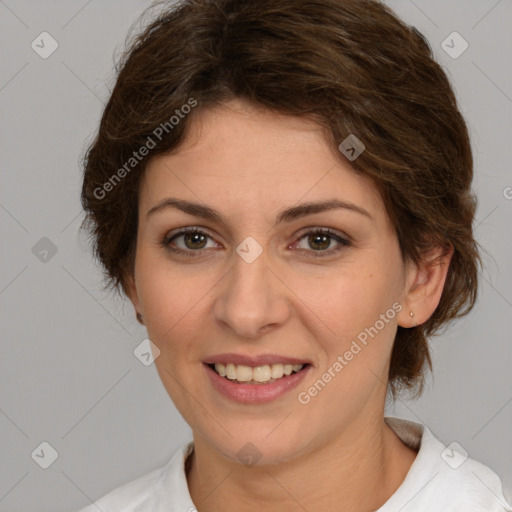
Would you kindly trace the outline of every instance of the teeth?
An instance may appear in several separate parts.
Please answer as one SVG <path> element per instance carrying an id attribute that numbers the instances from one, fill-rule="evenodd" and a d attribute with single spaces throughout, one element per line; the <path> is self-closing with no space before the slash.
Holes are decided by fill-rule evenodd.
<path id="1" fill-rule="evenodd" d="M 281 378 L 284 374 L 283 369 L 283 365 L 281 364 L 273 364 L 271 368 L 271 377 L 275 379 Z"/>
<path id="2" fill-rule="evenodd" d="M 252 380 L 253 372 L 251 367 L 242 365 L 237 365 L 236 368 L 236 379 L 240 382 L 247 382 L 251 380 Z"/>
<path id="3" fill-rule="evenodd" d="M 258 382 L 265 382 L 270 380 L 271 378 L 271 370 L 270 366 L 267 365 L 263 366 L 256 367 L 251 371 L 252 375 L 252 380 L 254 380 Z"/>
<path id="4" fill-rule="evenodd" d="M 230 363 L 226 365 L 225 369 L 226 373 L 226 377 L 229 379 L 234 380 L 237 378 L 237 374 L 235 365 L 231 363 Z"/>
<path id="5" fill-rule="evenodd" d="M 217 363 L 215 366 L 215 370 L 220 376 L 225 377 L 231 380 L 236 380 L 240 382 L 248 382 L 252 381 L 261 383 L 266 382 L 286 376 L 290 375 L 294 372 L 300 371 L 304 365 L 300 364 L 295 365 L 289 364 L 282 364 L 264 365 L 256 367 L 252 367 L 244 365 L 236 365 L 229 363 L 225 365 L 221 363 Z"/>

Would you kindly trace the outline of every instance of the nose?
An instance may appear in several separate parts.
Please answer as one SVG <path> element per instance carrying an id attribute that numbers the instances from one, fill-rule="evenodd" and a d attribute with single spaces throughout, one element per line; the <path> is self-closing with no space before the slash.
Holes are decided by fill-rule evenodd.
<path id="1" fill-rule="evenodd" d="M 213 306 L 213 311 L 217 321 L 230 329 L 239 338 L 255 339 L 285 323 L 290 314 L 289 302 L 286 293 L 287 288 L 279 278 L 278 273 L 272 270 L 269 266 L 266 249 L 255 260 L 249 263 L 236 253 L 233 256 L 233 267 L 217 287 L 218 293 Z"/>

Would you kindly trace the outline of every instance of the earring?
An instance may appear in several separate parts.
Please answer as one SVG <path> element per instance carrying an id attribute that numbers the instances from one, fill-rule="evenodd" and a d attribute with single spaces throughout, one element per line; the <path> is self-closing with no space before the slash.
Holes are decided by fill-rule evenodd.
<path id="1" fill-rule="evenodd" d="M 412 319 L 413 316 L 414 318 L 414 314 L 411 310 L 410 313 L 409 313 Z"/>
<path id="2" fill-rule="evenodd" d="M 142 325 L 146 325 L 144 323 L 142 314 L 139 312 L 136 313 L 136 318 L 138 322 Z"/>

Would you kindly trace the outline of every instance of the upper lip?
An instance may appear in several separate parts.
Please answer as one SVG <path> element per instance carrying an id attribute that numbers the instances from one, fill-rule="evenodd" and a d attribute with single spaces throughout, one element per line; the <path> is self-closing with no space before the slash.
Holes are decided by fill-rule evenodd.
<path id="1" fill-rule="evenodd" d="M 215 364 L 220 363 L 225 365 L 231 363 L 237 365 L 244 365 L 253 367 L 266 365 L 279 364 L 310 364 L 309 361 L 292 357 L 274 354 L 262 354 L 254 356 L 250 356 L 241 354 L 227 353 L 215 355 L 207 358 L 203 361 L 206 364 Z"/>

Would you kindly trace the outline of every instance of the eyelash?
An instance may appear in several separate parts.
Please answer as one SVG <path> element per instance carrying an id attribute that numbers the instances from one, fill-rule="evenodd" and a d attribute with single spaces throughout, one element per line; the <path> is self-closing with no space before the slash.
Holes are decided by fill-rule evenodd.
<path id="1" fill-rule="evenodd" d="M 299 251 L 310 253 L 312 257 L 319 258 L 331 256 L 344 248 L 352 245 L 350 241 L 343 238 L 335 232 L 327 228 L 323 229 L 315 229 L 302 234 L 297 241 L 298 242 L 307 236 L 320 234 L 327 235 L 337 241 L 340 244 L 334 248 L 328 250 L 318 251 L 299 249 Z M 160 245 L 165 248 L 176 254 L 183 255 L 189 257 L 197 257 L 201 256 L 205 250 L 188 250 L 188 251 L 178 248 L 171 247 L 170 244 L 173 240 L 181 236 L 191 233 L 204 235 L 209 238 L 213 238 L 206 233 L 197 228 L 186 228 L 170 236 L 167 235 L 161 240 Z"/>

